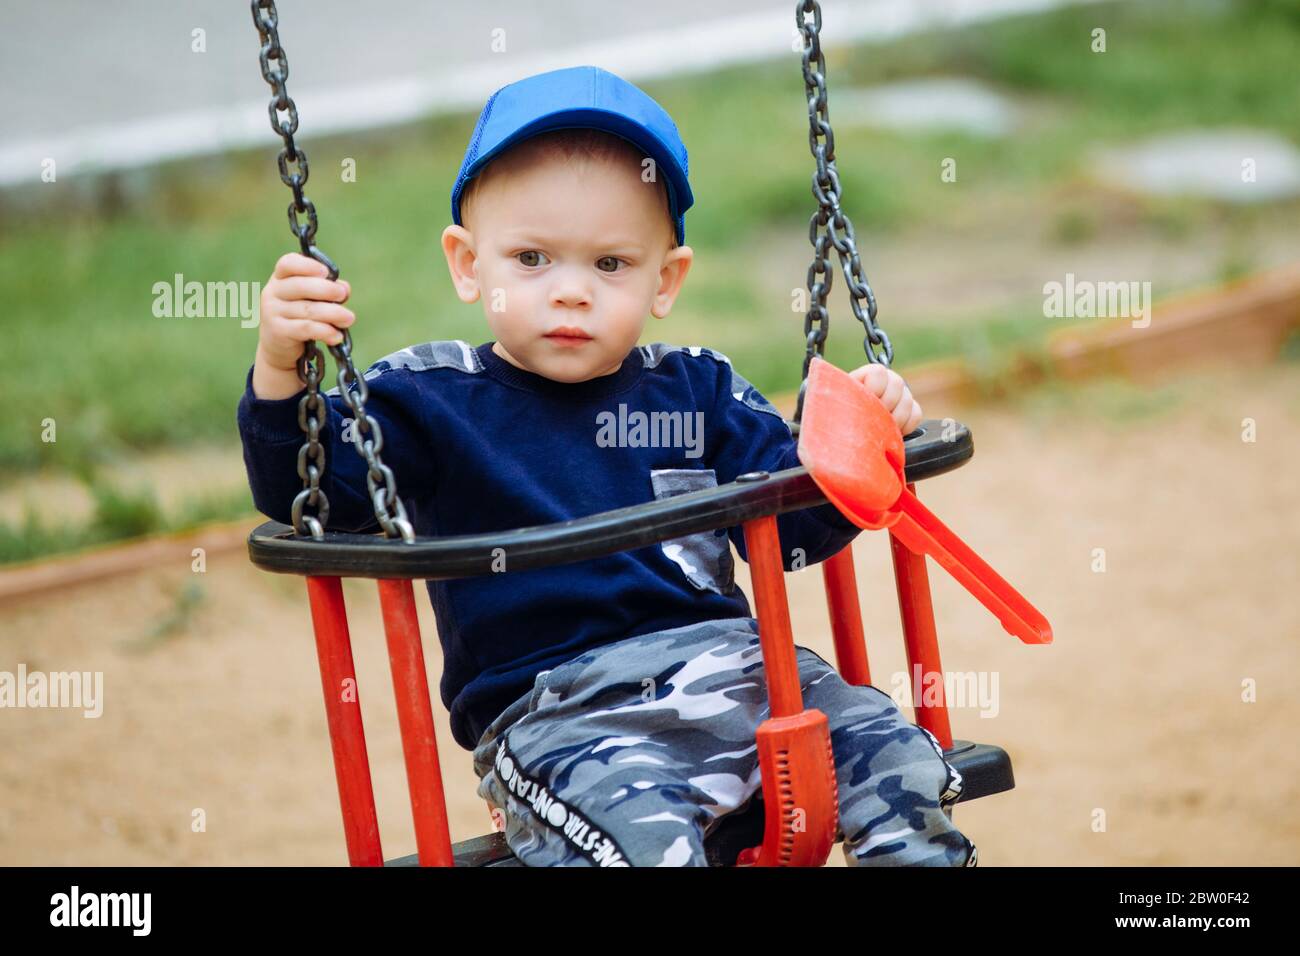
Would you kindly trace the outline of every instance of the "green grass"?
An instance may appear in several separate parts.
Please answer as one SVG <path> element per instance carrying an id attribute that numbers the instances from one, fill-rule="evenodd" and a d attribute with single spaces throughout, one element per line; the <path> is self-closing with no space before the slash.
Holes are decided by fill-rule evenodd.
<path id="1" fill-rule="evenodd" d="M 77 551 L 148 535 L 184 531 L 212 521 L 232 520 L 255 513 L 249 490 L 242 488 L 231 491 L 216 491 L 186 499 L 168 513 L 158 504 L 154 489 L 147 485 L 122 489 L 97 480 L 87 486 L 95 502 L 89 521 L 52 520 L 27 507 L 21 522 L 0 522 L 0 565 L 33 560 L 51 555 Z"/>
<path id="2" fill-rule="evenodd" d="M 80 472 L 145 450 L 235 438 L 235 410 L 257 337 L 235 319 L 155 318 L 152 285 L 179 273 L 194 281 L 264 281 L 277 257 L 292 247 L 283 212 L 290 196 L 276 175 L 270 130 L 264 149 L 110 179 L 97 191 L 55 186 L 38 210 L 0 202 L 0 333 L 7 345 L 6 414 L 0 418 L 0 478 L 48 465 Z M 1189 125 L 1249 125 L 1272 129 L 1300 142 L 1300 101 L 1291 82 L 1300 35 L 1300 0 L 1249 2 L 1162 1 L 1072 8 L 828 54 L 833 124 L 836 89 L 932 74 L 976 76 L 1034 106 L 1031 128 L 1000 141 L 953 134 L 914 135 L 836 125 L 836 146 L 845 204 L 862 237 L 918 236 L 986 215 L 1008 215 L 1027 207 L 1048 210 L 1049 240 L 1065 245 L 1093 240 L 1107 225 L 1079 183 L 1085 149 Z M 805 237 L 812 206 L 805 98 L 796 56 L 787 60 L 646 84 L 675 118 L 689 146 L 696 204 L 687 217 L 688 240 L 698 254 L 691 278 L 671 317 L 648 325 L 646 339 L 705 344 L 727 353 L 762 391 L 775 393 L 797 387 L 802 355 L 802 323 L 782 289 L 803 285 L 803 254 L 782 283 L 755 252 L 773 235 Z M 309 193 L 321 212 L 319 244 L 339 262 L 354 288 L 357 357 L 363 365 L 412 342 L 438 338 L 488 339 L 480 308 L 455 299 L 436 243 L 448 218 L 447 195 L 475 116 L 438 117 L 397 132 L 314 139 L 310 114 L 301 128 L 312 160 Z M 1027 302 L 1022 312 L 952 321 L 882 311 L 901 364 L 965 354 L 983 368 L 995 368 L 1007 349 L 1032 349 L 1052 326 Z M 93 541 L 168 525 L 144 500 L 104 500 L 92 528 L 0 528 L 0 561 L 40 550 L 46 535 Z M 1189 235 L 1209 221 L 1247 224 L 1262 213 L 1201 203 L 1139 202 L 1138 225 L 1158 241 Z M 834 314 L 828 357 L 845 366 L 860 362 L 861 331 L 847 311 Z M 1239 276 L 1251 264 L 1229 247 L 1219 272 Z M 938 164 L 948 155 L 958 159 L 958 183 L 942 184 Z M 1090 30 L 1107 29 L 1108 53 L 1089 51 Z M 345 156 L 356 160 L 357 182 L 342 183 L 338 172 Z M 57 442 L 40 440 L 46 418 L 57 422 Z"/>

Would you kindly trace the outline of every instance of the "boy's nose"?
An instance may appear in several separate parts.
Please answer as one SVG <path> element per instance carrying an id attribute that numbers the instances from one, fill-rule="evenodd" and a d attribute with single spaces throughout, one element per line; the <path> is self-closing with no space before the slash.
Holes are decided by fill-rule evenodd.
<path id="1" fill-rule="evenodd" d="M 576 276 L 557 276 L 555 281 L 551 288 L 551 305 L 573 308 L 591 307 L 591 295 L 589 286 Z"/>

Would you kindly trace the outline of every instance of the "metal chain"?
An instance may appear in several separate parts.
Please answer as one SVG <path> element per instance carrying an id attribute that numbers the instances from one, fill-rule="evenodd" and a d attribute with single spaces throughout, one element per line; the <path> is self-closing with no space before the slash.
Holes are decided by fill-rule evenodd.
<path id="1" fill-rule="evenodd" d="M 805 318 L 806 351 L 794 422 L 801 421 L 807 378 L 813 356 L 822 356 L 829 331 L 829 314 L 826 304 L 833 278 L 828 247 L 835 248 L 849 291 L 852 311 L 865 330 L 864 349 L 869 361 L 889 366 L 894 355 L 889 337 L 876 321 L 877 307 L 875 296 L 863 271 L 852 223 L 841 208 L 841 187 L 835 164 L 834 137 L 829 119 L 825 59 L 820 45 L 821 9 L 817 0 L 799 0 L 796 4 L 796 23 L 804 39 L 802 69 L 808 101 L 810 127 L 809 144 L 817 166 L 812 178 L 812 191 L 819 205 L 809 223 L 809 238 L 814 250 L 814 257 L 807 274 L 809 303 Z"/>
<path id="2" fill-rule="evenodd" d="M 274 92 L 268 108 L 271 125 L 284 144 L 277 158 L 281 180 L 294 191 L 288 210 L 289 223 L 303 254 L 325 265 L 332 280 L 340 274 L 333 261 L 313 243 L 318 225 L 316 208 L 303 192 L 308 176 L 307 154 L 293 140 L 299 121 L 295 103 L 287 94 L 288 62 L 278 36 L 278 14 L 273 0 L 251 0 L 251 13 L 261 41 L 259 58 L 262 75 Z M 375 515 L 385 534 L 411 542 L 416 537 L 396 488 L 394 474 L 382 461 L 383 436 L 378 422 L 365 411 L 369 391 L 363 376 L 358 376 L 351 357 L 352 342 L 348 329 L 342 329 L 342 343 L 328 347 L 337 362 L 339 391 L 355 416 L 354 446 L 368 466 L 366 480 Z M 298 472 L 305 485 L 292 504 L 292 522 L 296 533 L 322 540 L 329 513 L 329 501 L 320 484 L 326 468 L 324 448 L 318 439 L 326 401 L 318 389 L 325 361 L 315 342 L 308 340 L 297 363 L 298 376 L 307 388 L 298 408 L 299 424 L 306 438 L 298 456 Z"/>

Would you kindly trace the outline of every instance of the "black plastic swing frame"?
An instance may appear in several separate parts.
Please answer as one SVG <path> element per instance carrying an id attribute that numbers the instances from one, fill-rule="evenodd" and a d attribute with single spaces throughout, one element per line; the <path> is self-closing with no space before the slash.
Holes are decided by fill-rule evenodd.
<path id="1" fill-rule="evenodd" d="M 273 520 L 260 525 L 248 538 L 251 563 L 267 571 L 302 575 L 429 580 L 489 575 L 497 548 L 509 555 L 509 570 L 528 570 L 576 562 L 641 548 L 690 534 L 735 526 L 754 518 L 800 510 L 829 503 L 803 466 L 774 473 L 757 472 L 722 486 L 549 525 L 480 534 L 416 539 L 412 544 L 374 534 L 328 532 L 322 542 L 296 535 L 291 527 Z M 973 456 L 973 440 L 968 427 L 952 421 L 926 420 L 905 441 L 907 482 L 915 482 L 954 470 Z"/>

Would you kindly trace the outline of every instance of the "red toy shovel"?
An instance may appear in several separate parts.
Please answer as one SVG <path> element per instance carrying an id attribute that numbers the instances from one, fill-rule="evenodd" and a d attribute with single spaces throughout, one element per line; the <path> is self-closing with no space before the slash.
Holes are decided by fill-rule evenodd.
<path id="1" fill-rule="evenodd" d="M 845 372 L 816 356 L 809 372 L 797 454 L 827 498 L 857 526 L 873 530 L 886 528 L 912 552 L 932 557 L 999 619 L 1005 630 L 1028 644 L 1052 643 L 1051 627 L 1045 617 L 933 514 L 906 487 L 904 443 L 896 423 L 879 398 Z"/>

